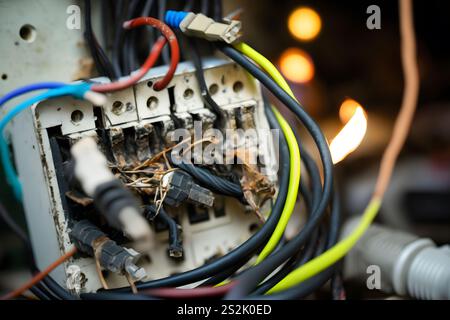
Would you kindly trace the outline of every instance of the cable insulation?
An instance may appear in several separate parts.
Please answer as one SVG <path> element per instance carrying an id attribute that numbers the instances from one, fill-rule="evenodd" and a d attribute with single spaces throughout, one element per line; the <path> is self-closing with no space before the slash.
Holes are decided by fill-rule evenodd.
<path id="1" fill-rule="evenodd" d="M 70 258 L 77 252 L 77 248 L 73 248 L 73 249 L 69 251 L 62 256 L 56 260 L 45 269 L 39 273 L 35 275 L 32 279 L 25 284 L 19 288 L 7 294 L 0 298 L 0 300 L 7 300 L 15 298 L 22 294 L 24 292 L 32 287 L 39 282 L 44 278 L 51 272 L 60 265 Z"/>
<path id="2" fill-rule="evenodd" d="M 146 60 L 140 69 L 124 80 L 110 83 L 98 84 L 92 86 L 92 90 L 98 92 L 107 92 L 120 90 L 131 86 L 141 79 L 153 66 L 157 61 L 167 40 L 171 49 L 171 61 L 169 69 L 164 77 L 153 85 L 154 90 L 159 91 L 165 88 L 172 79 L 180 58 L 179 45 L 175 33 L 163 22 L 157 19 L 149 17 L 141 17 L 124 22 L 123 27 L 126 29 L 132 29 L 140 26 L 147 25 L 157 28 L 162 33 L 163 37 L 160 37 L 156 42 Z"/>

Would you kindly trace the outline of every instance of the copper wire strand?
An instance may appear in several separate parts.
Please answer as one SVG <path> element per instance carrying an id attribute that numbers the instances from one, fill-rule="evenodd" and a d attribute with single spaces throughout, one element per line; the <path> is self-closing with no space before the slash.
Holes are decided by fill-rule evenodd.
<path id="1" fill-rule="evenodd" d="M 191 137 L 190 137 L 183 140 L 177 144 L 170 147 L 168 147 L 161 151 L 157 154 L 151 158 L 145 161 L 139 165 L 132 169 L 134 170 L 138 170 L 151 164 L 157 160 L 162 157 L 165 157 L 165 154 L 169 151 L 170 151 L 176 147 L 184 143 L 187 143 L 187 141 L 191 140 Z"/>
<path id="2" fill-rule="evenodd" d="M 137 288 L 134 282 L 134 281 L 131 276 L 128 272 L 125 272 L 125 276 L 127 280 L 127 281 L 129 284 L 133 294 L 137 294 L 138 292 Z"/>
<path id="3" fill-rule="evenodd" d="M 200 139 L 192 143 L 183 151 L 182 156 L 185 156 L 187 152 L 191 150 L 194 147 L 199 144 L 204 142 L 208 142 L 212 144 L 218 144 L 217 139 L 215 139 L 211 137 L 206 137 L 201 139 Z"/>
<path id="4" fill-rule="evenodd" d="M 404 88 L 401 108 L 394 125 L 392 136 L 383 154 L 373 197 L 381 199 L 386 191 L 390 181 L 395 164 L 409 132 L 417 104 L 419 89 L 419 73 L 417 64 L 415 35 L 413 24 L 413 13 L 411 0 L 399 0 L 401 43 L 401 55 L 404 77 Z"/>
<path id="5" fill-rule="evenodd" d="M 37 274 L 29 281 L 22 286 L 15 290 L 1 297 L 0 296 L 0 300 L 6 300 L 15 298 L 19 296 L 39 282 L 45 277 L 52 271 L 56 268 L 74 255 L 77 251 L 76 247 L 67 252 L 56 260 L 45 269 Z"/>
<path id="6" fill-rule="evenodd" d="M 94 244 L 93 243 L 94 255 L 94 259 L 95 261 L 97 274 L 103 288 L 105 289 L 109 289 L 109 287 L 103 274 L 100 263 L 100 252 L 103 246 L 109 239 L 106 237 L 99 238 L 101 239 L 96 240 Z"/>

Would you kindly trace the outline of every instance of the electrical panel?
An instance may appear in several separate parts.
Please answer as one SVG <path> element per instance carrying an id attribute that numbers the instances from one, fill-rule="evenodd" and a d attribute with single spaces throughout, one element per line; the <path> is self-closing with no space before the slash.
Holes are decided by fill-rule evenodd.
<path id="1" fill-rule="evenodd" d="M 201 123 L 203 131 L 214 126 L 216 115 L 205 106 L 191 63 L 179 63 L 175 76 L 165 90 L 155 91 L 151 85 L 165 74 L 166 67 L 155 68 L 134 86 L 126 89 L 108 94 L 106 105 L 94 106 L 88 102 L 65 97 L 43 101 L 18 118 L 14 126 L 14 156 L 22 160 L 18 162 L 20 178 L 27 177 L 24 186 L 24 202 L 28 222 L 33 226 L 30 230 L 38 265 L 42 267 L 68 250 L 72 245 L 71 233 L 74 219 L 98 219 L 91 199 L 73 190 L 67 168 L 70 164 L 70 147 L 84 137 L 92 137 L 109 160 L 109 165 L 117 167 L 115 175 L 138 196 L 148 197 L 145 186 L 140 189 L 136 181 L 139 177 L 130 172 L 144 162 L 170 146 L 169 138 L 175 129 L 182 128 L 195 132 L 194 123 Z M 154 242 L 151 248 L 137 247 L 118 231 L 108 229 L 110 238 L 122 246 L 140 253 L 136 264 L 147 272 L 145 280 L 158 279 L 193 269 L 224 255 L 246 240 L 258 227 L 258 219 L 252 210 L 235 199 L 213 194 L 213 204 L 209 206 L 193 201 L 177 207 L 166 208 L 167 212 L 180 226 L 183 251 L 181 256 L 168 253 L 168 229 L 164 223 L 153 223 Z M 223 111 L 225 128 L 231 130 L 252 126 L 256 129 L 270 130 L 264 112 L 262 96 L 259 84 L 237 65 L 226 60 L 212 58 L 204 61 L 204 74 L 211 95 Z M 74 292 L 94 292 L 102 286 L 96 270 L 94 258 L 78 253 L 71 262 L 53 272 L 55 279 Z M 277 161 L 274 146 L 271 140 L 258 148 L 258 158 L 264 158 L 264 164 L 258 163 L 272 184 L 276 183 Z M 127 279 L 122 275 L 107 271 L 104 275 L 109 287 L 127 286 Z M 107 80 L 100 78 L 92 81 L 102 82 Z"/>

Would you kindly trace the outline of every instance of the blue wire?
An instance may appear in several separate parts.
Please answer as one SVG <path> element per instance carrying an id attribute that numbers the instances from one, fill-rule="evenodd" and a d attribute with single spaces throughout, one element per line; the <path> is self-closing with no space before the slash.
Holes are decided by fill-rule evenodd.
<path id="1" fill-rule="evenodd" d="M 14 90 L 8 93 L 0 98 L 0 108 L 6 103 L 10 100 L 19 96 L 33 91 L 47 89 L 52 89 L 61 87 L 66 85 L 65 83 L 55 82 L 40 82 L 42 83 L 37 83 L 24 86 Z"/>
<path id="2" fill-rule="evenodd" d="M 54 89 L 49 90 L 39 95 L 33 97 L 10 109 L 8 113 L 0 120 L 0 157 L 4 168 L 6 179 L 13 189 L 15 197 L 20 201 L 22 200 L 22 189 L 21 184 L 12 164 L 9 154 L 8 146 L 4 136 L 4 130 L 7 124 L 18 114 L 32 105 L 41 101 L 60 96 L 70 95 L 78 99 L 83 99 L 85 93 L 90 90 L 91 84 L 85 83 L 59 86 L 57 83 L 46 83 L 47 84 L 53 86 L 54 84 Z M 37 84 L 23 87 L 13 91 L 8 94 L 1 99 L 2 104 L 12 98 L 24 93 L 32 91 L 32 88 L 42 89 L 45 84 L 41 84 Z M 8 100 L 4 98 L 8 96 Z"/>
<path id="3" fill-rule="evenodd" d="M 61 87 L 66 85 L 65 83 L 57 82 L 43 82 L 39 83 L 36 83 L 24 86 L 16 89 L 8 93 L 0 98 L 0 108 L 9 101 L 24 94 L 34 91 L 48 89 L 53 89 Z M 3 134 L 0 134 L 0 143 L 1 144 L 3 144 L 1 140 L 3 140 Z M 0 152 L 4 152 L 4 148 L 1 147 L 3 151 Z M 7 148 L 5 152 L 8 152 Z M 9 160 L 9 155 L 8 158 Z"/>

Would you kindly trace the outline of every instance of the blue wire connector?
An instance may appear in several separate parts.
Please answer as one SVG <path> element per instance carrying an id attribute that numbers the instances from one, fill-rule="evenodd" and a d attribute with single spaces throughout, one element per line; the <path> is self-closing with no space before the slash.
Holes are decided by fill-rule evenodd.
<path id="1" fill-rule="evenodd" d="M 213 19 L 202 14 L 197 14 L 190 12 L 170 10 L 166 12 L 165 21 L 170 27 L 180 29 L 184 34 L 201 38 L 211 41 L 223 41 L 230 44 L 236 41 L 241 35 L 241 22 L 236 20 L 231 20 L 222 22 L 218 22 Z"/>
<path id="2" fill-rule="evenodd" d="M 178 29 L 180 28 L 180 24 L 183 20 L 189 13 L 189 12 L 180 11 L 168 10 L 165 15 L 165 21 L 169 26 L 173 28 Z"/>

